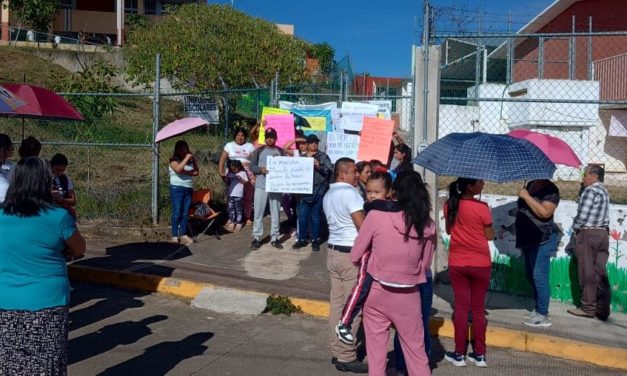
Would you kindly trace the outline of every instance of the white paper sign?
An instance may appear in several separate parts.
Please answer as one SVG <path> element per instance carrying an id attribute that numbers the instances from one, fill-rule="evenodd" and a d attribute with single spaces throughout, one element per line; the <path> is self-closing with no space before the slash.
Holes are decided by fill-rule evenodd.
<path id="1" fill-rule="evenodd" d="M 313 193 L 313 185 L 314 159 L 306 157 L 298 158 L 281 156 L 267 158 L 267 167 L 268 173 L 266 176 L 266 192 L 285 193 L 294 193 L 309 194 Z"/>
<path id="2" fill-rule="evenodd" d="M 342 132 L 329 132 L 327 135 L 327 154 L 334 164 L 339 158 L 346 157 L 356 160 L 360 138 L 358 135 L 346 134 Z"/>
<path id="3" fill-rule="evenodd" d="M 379 106 L 372 104 L 356 102 L 342 102 L 341 117 L 339 120 L 338 128 L 353 131 L 361 131 L 363 124 L 363 116 L 372 117 L 376 117 L 379 110 Z"/>
<path id="4" fill-rule="evenodd" d="M 375 100 L 371 101 L 367 101 L 367 103 L 377 105 L 378 107 L 378 116 L 388 120 L 391 119 L 392 101 L 388 100 Z"/>
<path id="5" fill-rule="evenodd" d="M 352 113 L 361 113 L 367 116 L 376 116 L 379 109 L 379 105 L 360 102 L 342 102 L 342 108 L 343 112 Z"/>

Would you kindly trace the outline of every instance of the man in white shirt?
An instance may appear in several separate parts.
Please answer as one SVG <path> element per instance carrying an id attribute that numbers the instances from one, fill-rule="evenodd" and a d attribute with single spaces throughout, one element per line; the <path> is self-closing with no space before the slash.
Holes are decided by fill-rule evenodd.
<path id="1" fill-rule="evenodd" d="M 341 342 L 335 332 L 335 328 L 340 318 L 344 305 L 356 282 L 358 270 L 350 260 L 350 252 L 359 229 L 365 217 L 363 209 L 364 201 L 356 188 L 357 180 L 356 164 L 351 158 L 339 158 L 335 164 L 335 183 L 331 184 L 323 200 L 323 206 L 329 229 L 329 236 L 327 248 L 327 267 L 331 281 L 329 327 L 330 328 L 332 360 L 338 370 L 346 372 L 368 373 L 367 365 L 357 359 L 356 344 L 351 345 Z M 359 315 L 353 322 L 352 329 L 355 336 L 361 320 Z"/>

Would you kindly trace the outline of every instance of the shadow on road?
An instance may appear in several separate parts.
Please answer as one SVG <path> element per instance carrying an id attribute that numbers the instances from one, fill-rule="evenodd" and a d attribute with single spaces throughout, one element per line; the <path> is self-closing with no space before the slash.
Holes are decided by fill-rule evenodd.
<path id="1" fill-rule="evenodd" d="M 201 355 L 209 347 L 203 344 L 215 335 L 210 332 L 193 334 L 179 341 L 163 342 L 147 348 L 143 354 L 115 366 L 109 368 L 100 374 L 109 376 L 118 375 L 138 375 L 146 373 L 146 365 L 150 365 L 150 374 L 163 375 L 174 368 L 177 364 L 186 359 Z"/>
<path id="2" fill-rule="evenodd" d="M 102 354 L 120 345 L 124 345 L 131 344 L 153 333 L 148 325 L 165 320 L 169 317 L 163 315 L 154 315 L 138 321 L 126 321 L 105 326 L 96 332 L 69 340 L 69 355 L 68 364 L 73 364 L 100 354 Z"/>

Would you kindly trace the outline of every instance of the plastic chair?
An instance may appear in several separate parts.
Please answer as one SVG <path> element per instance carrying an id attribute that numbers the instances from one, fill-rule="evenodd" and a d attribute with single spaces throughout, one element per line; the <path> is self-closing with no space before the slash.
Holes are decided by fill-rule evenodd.
<path id="1" fill-rule="evenodd" d="M 201 235 L 207 232 L 222 212 L 212 210 L 209 205 L 212 197 L 212 191 L 209 189 L 201 189 L 193 192 L 192 195 L 192 201 L 188 215 L 188 228 L 194 242 L 197 242 Z M 197 207 L 201 204 L 205 204 L 209 209 L 206 214 L 199 216 L 197 213 Z M 195 233 L 194 230 L 194 226 L 198 226 L 200 225 L 204 226 L 202 231 Z M 213 235 L 219 240 L 221 239 L 216 229 Z"/>

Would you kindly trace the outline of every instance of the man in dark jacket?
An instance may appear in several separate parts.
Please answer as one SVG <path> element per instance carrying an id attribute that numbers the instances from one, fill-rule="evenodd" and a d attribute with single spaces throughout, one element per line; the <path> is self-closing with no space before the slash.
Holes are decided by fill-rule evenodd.
<path id="1" fill-rule="evenodd" d="M 320 242 L 319 238 L 321 223 L 322 207 L 322 203 L 324 195 L 328 189 L 329 181 L 333 171 L 333 165 L 328 155 L 318 149 L 320 140 L 314 133 L 306 137 L 307 149 L 307 153 L 306 157 L 314 158 L 314 168 L 313 187 L 312 194 L 300 198 L 298 205 L 298 222 L 299 226 L 298 241 L 293 245 L 292 249 L 298 249 L 307 246 L 307 235 L 309 228 L 309 224 L 311 221 L 311 229 L 312 251 L 320 251 Z"/>

